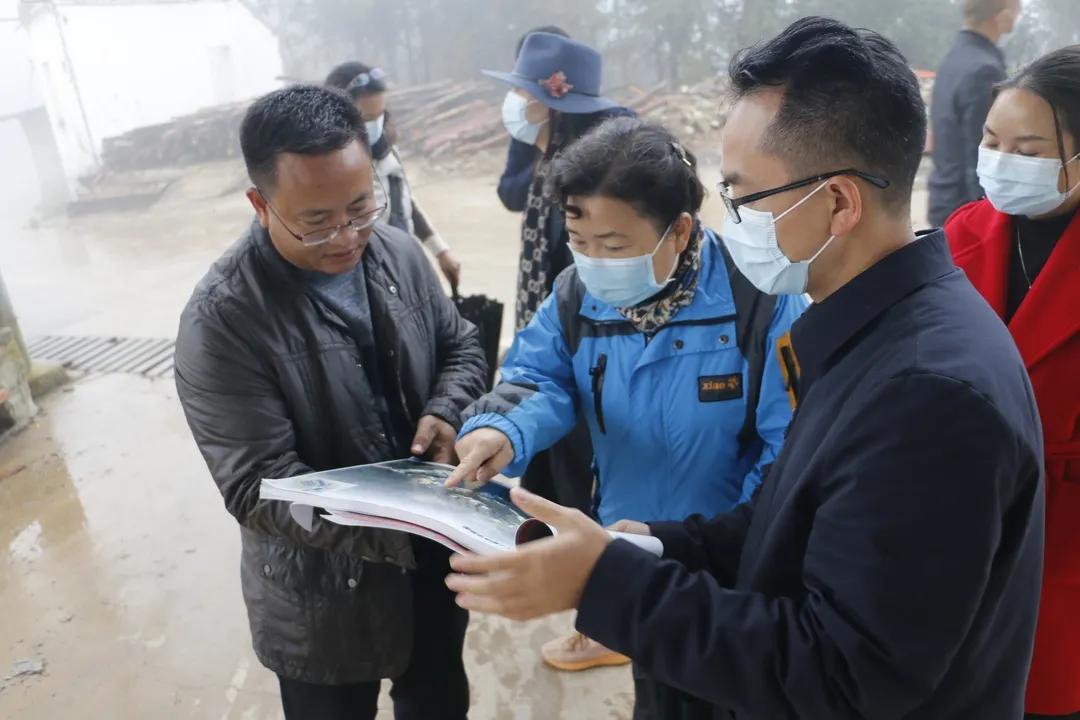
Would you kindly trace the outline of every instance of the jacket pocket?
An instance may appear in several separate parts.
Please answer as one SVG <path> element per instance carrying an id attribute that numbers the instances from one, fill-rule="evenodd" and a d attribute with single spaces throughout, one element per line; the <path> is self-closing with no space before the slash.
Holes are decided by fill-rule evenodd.
<path id="1" fill-rule="evenodd" d="M 345 595 L 354 593 L 364 580 L 367 563 L 362 559 L 312 548 L 299 547 L 267 538 L 262 545 L 262 551 L 256 561 L 256 572 L 262 577 L 267 589 L 284 598 L 300 599 L 310 595 Z"/>

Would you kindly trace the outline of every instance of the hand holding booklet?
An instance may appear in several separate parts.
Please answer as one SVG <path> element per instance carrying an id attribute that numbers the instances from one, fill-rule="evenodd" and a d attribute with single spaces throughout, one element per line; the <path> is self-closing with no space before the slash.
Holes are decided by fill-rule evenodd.
<path id="1" fill-rule="evenodd" d="M 291 502 L 293 518 L 309 529 L 316 511 L 324 520 L 341 525 L 398 530 L 430 539 L 461 553 L 491 554 L 511 550 L 524 543 L 553 535 L 555 531 L 550 526 L 525 514 L 511 502 L 508 487 L 493 481 L 475 489 L 449 488 L 444 484 L 454 468 L 450 466 L 410 459 L 318 472 L 289 478 L 261 480 L 260 499 Z M 626 540 L 658 556 L 663 554 L 663 544 L 655 537 L 611 532 L 614 537 Z"/>

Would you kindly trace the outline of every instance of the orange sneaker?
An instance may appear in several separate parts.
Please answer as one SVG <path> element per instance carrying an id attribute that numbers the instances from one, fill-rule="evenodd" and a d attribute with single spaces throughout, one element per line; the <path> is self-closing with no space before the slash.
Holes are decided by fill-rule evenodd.
<path id="1" fill-rule="evenodd" d="M 569 672 L 578 672 L 597 667 L 626 665 L 631 662 L 630 658 L 617 653 L 592 640 L 579 632 L 573 632 L 568 635 L 550 641 L 542 647 L 541 654 L 544 661 L 553 668 Z"/>

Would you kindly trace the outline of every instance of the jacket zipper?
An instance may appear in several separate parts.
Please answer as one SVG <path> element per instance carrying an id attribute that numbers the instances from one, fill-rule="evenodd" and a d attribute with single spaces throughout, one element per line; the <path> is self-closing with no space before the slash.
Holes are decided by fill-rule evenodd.
<path id="1" fill-rule="evenodd" d="M 592 391 L 594 398 L 594 408 L 599 429 L 602 434 L 606 434 L 606 429 L 603 412 L 602 396 L 604 379 L 607 363 L 607 354 L 600 354 L 598 358 L 596 366 L 590 369 L 589 373 L 592 379 Z"/>

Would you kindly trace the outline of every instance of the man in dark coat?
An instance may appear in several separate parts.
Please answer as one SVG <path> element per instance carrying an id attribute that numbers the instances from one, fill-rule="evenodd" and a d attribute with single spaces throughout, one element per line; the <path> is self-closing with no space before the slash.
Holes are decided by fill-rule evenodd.
<path id="1" fill-rule="evenodd" d="M 941 227 L 956 209 L 983 196 L 976 172 L 979 146 L 983 136 L 983 127 L 991 105 L 994 85 L 1006 79 L 1005 57 L 998 45 L 1002 37 L 1012 31 L 1020 14 L 1022 0 L 963 0 L 964 26 L 937 72 L 931 106 L 934 168 L 929 180 L 930 198 L 929 220 L 934 227 Z"/>
<path id="2" fill-rule="evenodd" d="M 840 720 L 873 718 L 1014 720 L 1021 717 L 1040 589 L 1044 522 L 1042 437 L 1037 408 L 1022 359 L 1003 324 L 953 263 L 942 232 L 915 238 L 910 227 L 911 192 L 926 135 L 925 113 L 917 81 L 900 52 L 885 37 L 822 18 L 805 18 L 771 40 L 737 55 L 729 72 L 736 99 L 723 135 L 723 196 L 728 208 L 724 238 L 734 263 L 758 288 L 771 293 L 808 293 L 815 302 L 779 347 L 798 406 L 782 451 L 753 501 L 717 518 L 653 524 L 617 523 L 617 529 L 658 537 L 664 546 L 662 559 L 610 535 L 579 513 L 517 491 L 520 506 L 558 529 L 555 536 L 502 556 L 456 557 L 448 582 L 463 607 L 524 619 L 576 607 L 578 630 L 633 660 L 658 680 L 714 703 L 713 718 Z"/>
<path id="3" fill-rule="evenodd" d="M 247 192 L 258 219 L 200 282 L 181 317 L 176 356 L 176 384 L 191 430 L 228 509 L 240 525 L 242 544 L 241 579 L 257 657 L 279 677 L 286 718 L 375 718 L 381 678 L 391 678 L 397 718 L 462 720 L 470 706 L 462 652 L 467 617 L 442 584 L 449 554 L 439 546 L 393 531 L 339 527 L 317 519 L 309 532 L 293 522 L 286 503 L 259 501 L 260 480 L 417 455 L 449 463 L 462 410 L 483 393 L 486 368 L 474 327 L 461 319 L 414 239 L 378 222 L 386 209 L 377 205 L 371 154 L 361 116 L 347 96 L 324 88 L 299 86 L 273 92 L 252 104 L 241 127 L 241 145 L 253 187 Z"/>

